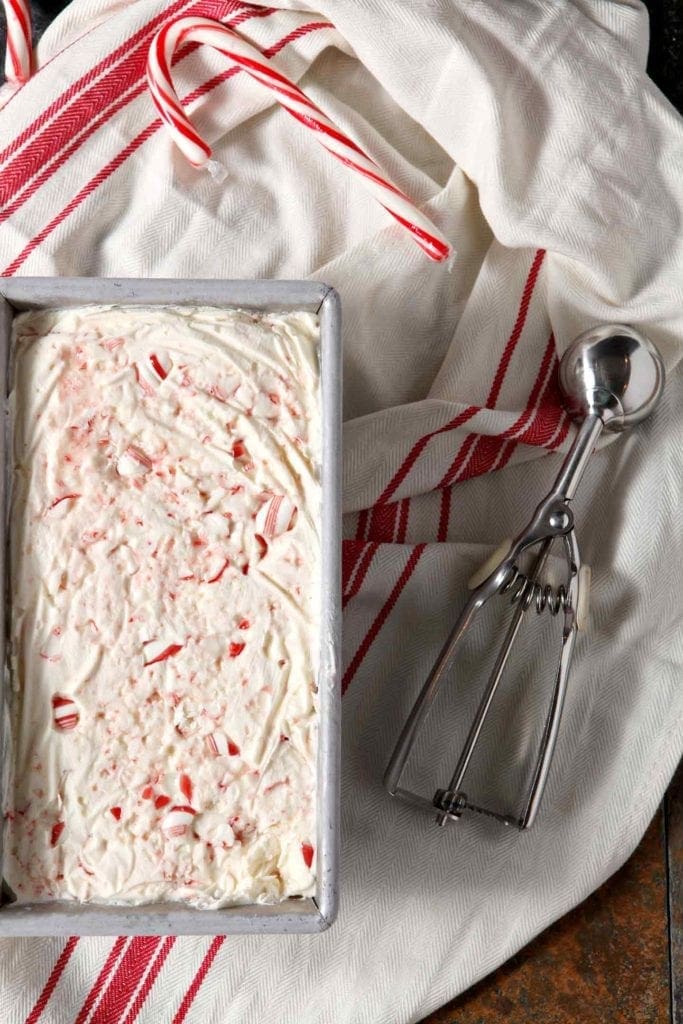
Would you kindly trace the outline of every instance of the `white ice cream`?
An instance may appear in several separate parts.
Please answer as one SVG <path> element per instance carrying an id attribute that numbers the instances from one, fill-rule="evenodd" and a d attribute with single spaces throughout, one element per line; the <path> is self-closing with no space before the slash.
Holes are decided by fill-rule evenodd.
<path id="1" fill-rule="evenodd" d="M 85 901 L 138 903 L 172 898 L 207 907 L 312 894 L 315 878 L 316 676 L 318 657 L 320 434 L 317 317 L 303 313 L 261 315 L 205 308 L 90 308 L 22 314 L 15 321 L 15 366 L 12 398 L 15 461 L 11 521 L 13 733 L 14 790 L 6 809 L 5 876 L 20 901 L 69 898 Z"/>

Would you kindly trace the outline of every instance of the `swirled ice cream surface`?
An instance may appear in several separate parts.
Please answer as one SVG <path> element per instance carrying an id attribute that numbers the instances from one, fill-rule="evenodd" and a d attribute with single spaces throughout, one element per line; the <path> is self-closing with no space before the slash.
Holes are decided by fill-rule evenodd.
<path id="1" fill-rule="evenodd" d="M 174 899 L 203 907 L 280 900 L 292 895 L 311 895 L 315 887 L 316 766 L 321 444 L 317 317 L 309 313 L 263 314 L 212 308 L 87 307 L 20 314 L 14 321 L 14 367 L 11 399 L 14 463 L 11 510 L 11 645 L 13 781 L 5 811 L 5 876 L 19 901 L 67 899 L 105 903 L 143 903 Z"/>

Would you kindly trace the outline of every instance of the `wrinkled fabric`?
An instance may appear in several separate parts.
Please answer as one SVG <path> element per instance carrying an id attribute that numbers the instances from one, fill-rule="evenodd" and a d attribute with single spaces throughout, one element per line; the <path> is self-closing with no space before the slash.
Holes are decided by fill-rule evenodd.
<path id="1" fill-rule="evenodd" d="M 217 0 L 175 3 L 74 0 L 37 47 L 40 70 L 20 92 L 0 91 L 1 270 L 2 274 L 316 278 L 340 290 L 344 324 L 344 686 L 341 909 L 338 922 L 323 936 L 158 940 L 0 940 L 2 985 L 17 1022 L 39 1005 L 41 1022 L 66 1020 L 392 1024 L 418 1020 L 493 969 L 605 880 L 634 850 L 661 798 L 683 748 L 679 501 L 683 446 L 681 353 L 683 333 L 683 132 L 680 118 L 645 75 L 648 16 L 640 3 L 527 1 L 506 5 L 458 0 L 321 0 L 316 10 L 293 1 L 284 11 Z M 667 369 L 666 393 L 654 417 L 628 435 L 599 444 L 575 502 L 581 552 L 593 571 L 590 630 L 579 638 L 554 764 L 539 819 L 524 836 L 478 816 L 440 830 L 410 807 L 391 802 L 380 782 L 399 729 L 455 619 L 469 576 L 501 540 L 521 528 L 556 472 L 573 436 L 556 383 L 557 359 L 580 330 L 606 320 L 641 326 L 660 347 Z M 226 58 L 202 48 L 181 59 L 172 73 L 181 97 L 206 84 L 187 109 L 229 174 L 222 184 L 187 165 L 158 121 L 142 77 L 147 45 L 165 17 L 191 12 L 229 22 L 264 51 L 390 174 L 452 241 L 458 255 L 446 265 L 433 264 L 345 169 L 244 73 L 225 78 Z M 534 618 L 523 632 L 473 777 L 484 798 L 514 804 L 534 758 L 558 644 L 549 621 Z M 446 782 L 477 697 L 496 622 L 478 627 L 420 751 L 426 758 L 412 776 L 427 794 Z"/>

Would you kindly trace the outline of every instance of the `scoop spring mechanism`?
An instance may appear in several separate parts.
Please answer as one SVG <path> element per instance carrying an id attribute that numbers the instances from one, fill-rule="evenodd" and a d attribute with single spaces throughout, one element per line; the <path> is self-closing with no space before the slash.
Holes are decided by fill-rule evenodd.
<path id="1" fill-rule="evenodd" d="M 511 604 L 521 603 L 527 610 L 534 603 L 537 614 L 541 615 L 547 609 L 552 616 L 558 615 L 560 611 L 566 609 L 568 605 L 568 592 L 562 583 L 556 589 L 550 584 L 543 585 L 523 573 L 517 566 L 512 565 L 508 580 L 500 587 L 499 594 L 504 595 L 511 591 Z"/>

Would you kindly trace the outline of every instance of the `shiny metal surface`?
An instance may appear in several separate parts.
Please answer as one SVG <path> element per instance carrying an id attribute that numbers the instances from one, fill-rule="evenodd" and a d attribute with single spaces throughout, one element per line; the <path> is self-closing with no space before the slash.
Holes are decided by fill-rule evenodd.
<path id="1" fill-rule="evenodd" d="M 584 332 L 568 349 L 560 364 L 560 385 L 568 410 L 582 424 L 549 492 L 538 505 L 528 523 L 486 577 L 475 586 L 435 664 L 405 724 L 387 768 L 384 784 L 391 794 L 415 805 L 437 810 L 437 825 L 459 819 L 465 811 L 476 811 L 523 830 L 531 826 L 538 811 L 554 751 L 578 626 L 577 613 L 582 604 L 582 578 L 580 554 L 570 505 L 602 430 L 620 431 L 640 422 L 654 409 L 663 389 L 664 371 L 660 355 L 648 339 L 626 325 L 609 325 Z M 520 813 L 503 812 L 471 803 L 464 788 L 466 774 L 528 608 L 563 616 L 558 662 L 539 750 Z M 448 787 L 437 789 L 431 800 L 402 788 L 400 782 L 414 743 L 446 676 L 450 677 L 455 656 L 474 618 L 491 598 L 505 594 L 516 605 Z M 566 569 L 565 581 L 556 589 L 540 580 L 554 539 L 562 538 Z M 521 554 L 538 546 L 537 555 L 529 574 L 522 573 L 518 565 Z"/>
<path id="2" fill-rule="evenodd" d="M 599 416 L 608 431 L 621 431 L 640 422 L 650 414 L 657 404 L 664 385 L 664 367 L 657 349 L 643 334 L 628 325 L 611 324 L 589 329 L 576 339 L 561 360 L 559 381 L 567 410 L 576 419 L 582 419 L 591 414 Z"/>

